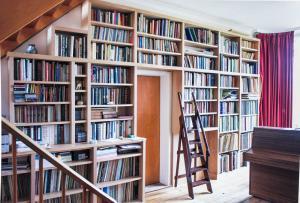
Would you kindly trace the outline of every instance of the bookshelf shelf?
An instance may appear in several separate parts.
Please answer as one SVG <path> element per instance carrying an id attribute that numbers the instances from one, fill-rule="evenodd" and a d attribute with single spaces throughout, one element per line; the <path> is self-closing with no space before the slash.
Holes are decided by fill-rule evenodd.
<path id="1" fill-rule="evenodd" d="M 206 53 L 202 53 L 198 52 L 200 53 L 192 52 L 185 52 L 185 55 L 197 56 L 201 56 L 209 58 L 218 58 L 218 56 L 214 55 L 204 54 Z"/>
<path id="2" fill-rule="evenodd" d="M 57 198 L 62 196 L 62 192 L 54 192 L 50 193 L 44 193 L 43 198 L 43 200 L 47 200 Z M 82 193 L 83 190 L 80 188 L 76 189 L 74 189 L 66 190 L 66 196 L 69 196 L 70 195 Z M 39 197 L 37 194 L 35 197 L 35 201 L 37 202 L 39 201 Z"/>
<path id="3" fill-rule="evenodd" d="M 131 107 L 134 105 L 132 104 L 108 104 L 104 105 L 91 105 L 92 108 L 97 108 L 112 107 Z"/>
<path id="4" fill-rule="evenodd" d="M 219 54 L 221 54 L 221 55 L 234 58 L 239 58 L 240 56 L 241 55 L 234 54 L 223 52 Z"/>
<path id="5" fill-rule="evenodd" d="M 223 134 L 232 133 L 236 133 L 240 130 L 233 130 L 231 131 L 221 131 L 218 133 Z"/>
<path id="6" fill-rule="evenodd" d="M 20 169 L 22 170 L 18 169 L 17 172 L 18 175 L 23 174 L 30 174 L 31 172 L 31 170 L 29 169 Z M 12 176 L 13 174 L 12 170 L 6 170 L 8 171 L 4 170 L 6 171 L 1 171 L 1 176 Z"/>
<path id="7" fill-rule="evenodd" d="M 222 75 L 227 75 L 236 76 L 240 76 L 240 73 L 238 72 L 232 72 L 220 71 L 219 73 Z"/>
<path id="8" fill-rule="evenodd" d="M 97 187 L 101 188 L 106 187 L 115 186 L 113 185 L 118 185 L 131 182 L 137 181 L 142 179 L 142 177 L 130 177 L 126 178 L 119 180 L 106 182 L 102 182 L 97 184 Z"/>
<path id="9" fill-rule="evenodd" d="M 95 21 L 91 21 L 91 25 L 101 26 L 103 27 L 114 28 L 126 30 L 134 30 L 134 27 L 119 25 L 107 23 Z"/>
<path id="10" fill-rule="evenodd" d="M 255 59 L 251 59 L 243 58 L 241 60 L 245 62 L 252 62 L 257 63 L 259 61 Z"/>
<path id="11" fill-rule="evenodd" d="M 240 48 L 244 51 L 253 52 L 258 52 L 258 49 L 250 48 L 246 47 L 242 47 Z"/>
<path id="12" fill-rule="evenodd" d="M 14 83 L 17 84 L 47 84 L 62 85 L 69 85 L 72 83 L 68 82 L 52 81 L 27 81 L 15 80 Z"/>
<path id="13" fill-rule="evenodd" d="M 220 117 L 225 116 L 230 116 L 239 115 L 239 113 L 229 113 L 227 114 L 220 114 Z"/>
<path id="14" fill-rule="evenodd" d="M 149 49 L 139 48 L 137 48 L 137 52 L 138 51 L 145 53 L 157 54 L 168 55 L 180 56 L 181 54 L 182 53 L 172 52 L 162 51 Z"/>
<path id="15" fill-rule="evenodd" d="M 219 113 L 216 112 L 202 112 L 204 113 L 200 113 L 200 115 L 215 115 Z M 193 114 L 185 114 L 185 116 L 191 116 L 195 114 Z"/>
<path id="16" fill-rule="evenodd" d="M 100 83 L 92 82 L 91 85 L 96 86 L 133 86 L 133 84 L 131 83 Z"/>
<path id="17" fill-rule="evenodd" d="M 219 87 L 215 86 L 193 86 L 185 85 L 184 88 L 188 88 L 203 89 L 216 89 Z"/>
<path id="18" fill-rule="evenodd" d="M 129 43 L 114 41 L 101 40 L 97 39 L 92 39 L 91 41 L 96 43 L 100 43 L 109 44 L 121 46 L 133 46 L 133 43 Z"/>
<path id="19" fill-rule="evenodd" d="M 128 154 L 113 156 L 109 156 L 97 157 L 97 162 L 102 162 L 114 160 L 124 159 L 132 157 L 137 157 L 142 156 L 142 153 L 131 153 L 133 154 Z"/>
<path id="20" fill-rule="evenodd" d="M 239 90 L 241 88 L 237 87 L 218 87 L 221 89 L 228 89 Z"/>
<path id="21" fill-rule="evenodd" d="M 75 75 L 75 77 L 80 78 L 85 78 L 87 76 L 85 75 Z"/>
<path id="22" fill-rule="evenodd" d="M 73 166 L 86 165 L 91 164 L 94 162 L 90 160 L 84 160 L 82 161 L 74 161 L 66 162 L 64 163 L 70 167 Z M 53 166 L 46 166 L 48 167 L 44 167 L 44 170 L 57 169 Z M 38 164 L 35 164 L 35 171 L 39 171 L 39 167 Z"/>
<path id="23" fill-rule="evenodd" d="M 133 66 L 131 67 L 135 66 L 135 63 L 131 62 L 127 62 L 113 61 L 102 60 L 92 59 L 90 62 L 90 63 L 95 64 L 103 65 L 116 66 Z"/>
<path id="24" fill-rule="evenodd" d="M 125 117 L 121 117 L 109 119 L 92 119 L 91 122 L 103 122 L 116 121 L 120 121 L 133 120 L 133 117 L 131 116 L 123 116 Z"/>
<path id="25" fill-rule="evenodd" d="M 56 122 L 46 122 L 30 123 L 15 123 L 16 126 L 37 126 L 42 125 L 40 126 L 45 125 L 55 125 L 66 124 L 70 124 L 70 121 L 58 121 Z"/>
<path id="26" fill-rule="evenodd" d="M 183 41 L 179 38 L 175 38 L 169 37 L 158 35 L 146 33 L 141 32 L 137 32 L 138 37 L 139 36 L 142 36 L 151 38 L 160 39 L 174 41 L 180 42 Z"/>
<path id="27" fill-rule="evenodd" d="M 219 71 L 217 70 L 212 70 L 202 69 L 192 68 L 184 67 L 183 70 L 188 72 L 192 72 L 205 73 L 219 74 Z"/>
<path id="28" fill-rule="evenodd" d="M 76 90 L 73 92 L 78 93 L 86 93 L 88 91 L 84 90 Z"/>
<path id="29" fill-rule="evenodd" d="M 196 102 L 216 102 L 219 100 L 215 99 L 196 99 Z M 184 102 L 192 102 L 192 100 L 184 100 Z"/>
<path id="30" fill-rule="evenodd" d="M 235 151 L 238 151 L 238 149 L 235 149 L 231 150 L 219 152 L 219 154 L 223 154 Z"/>
<path id="31" fill-rule="evenodd" d="M 177 71 L 175 70 L 181 71 L 182 69 L 181 67 L 177 66 L 171 66 L 163 65 L 149 64 L 141 63 L 137 63 L 137 67 L 139 68 L 146 69 L 161 70 L 172 71 Z"/>
<path id="32" fill-rule="evenodd" d="M 88 106 L 86 105 L 75 105 L 75 108 L 86 108 Z"/>
<path id="33" fill-rule="evenodd" d="M 74 122 L 77 124 L 87 123 L 86 122 L 86 120 L 75 120 Z"/>
<path id="34" fill-rule="evenodd" d="M 185 40 L 184 42 L 186 46 L 191 46 L 203 48 L 207 48 L 218 49 L 218 45 L 205 44 L 205 43 L 196 42 L 188 40 Z"/>
<path id="35" fill-rule="evenodd" d="M 55 105 L 59 104 L 64 105 L 69 104 L 72 102 L 64 101 L 62 102 L 15 102 L 14 104 L 15 106 L 20 105 Z"/>

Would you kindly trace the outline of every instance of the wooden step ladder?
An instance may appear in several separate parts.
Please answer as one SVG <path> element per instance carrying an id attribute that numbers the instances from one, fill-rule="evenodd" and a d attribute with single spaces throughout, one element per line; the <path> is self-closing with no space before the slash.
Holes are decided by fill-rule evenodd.
<path id="1" fill-rule="evenodd" d="M 201 120 L 200 114 L 197 106 L 195 97 L 193 92 L 192 94 L 193 102 L 195 113 L 191 117 L 193 127 L 189 130 L 186 124 L 186 117 L 182 100 L 182 95 L 179 91 L 178 95 L 181 112 L 181 116 L 179 117 L 180 127 L 179 141 L 178 145 L 177 156 L 176 172 L 175 177 L 175 187 L 177 187 L 178 179 L 186 177 L 189 195 L 193 200 L 194 197 L 193 187 L 206 184 L 208 191 L 212 193 L 212 189 L 209 175 L 208 170 L 208 163 L 210 152 L 205 133 Z M 179 171 L 179 166 L 181 153 L 184 155 L 185 171 L 187 172 L 184 174 L 178 175 Z M 204 178 L 197 180 L 197 172 L 203 172 Z M 188 133 L 194 132 L 194 136 L 193 140 L 189 140 Z M 204 142 L 205 146 L 205 154 L 203 149 L 202 142 Z M 200 130 L 202 135 L 202 140 L 200 134 Z M 192 164 L 193 159 L 194 160 L 193 167 Z M 192 180 L 192 176 L 194 176 L 194 180 Z M 192 148 L 189 146 L 194 146 Z"/>

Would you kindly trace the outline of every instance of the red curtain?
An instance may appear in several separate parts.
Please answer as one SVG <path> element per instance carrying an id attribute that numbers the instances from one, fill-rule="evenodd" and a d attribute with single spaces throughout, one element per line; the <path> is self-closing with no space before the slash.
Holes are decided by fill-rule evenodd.
<path id="1" fill-rule="evenodd" d="M 259 123 L 262 126 L 287 127 L 292 127 L 292 113 L 293 81 L 293 56 L 294 36 L 294 32 L 287 32 L 283 33 L 261 34 L 256 35 L 261 40 L 260 51 L 260 67 L 262 87 Z"/>

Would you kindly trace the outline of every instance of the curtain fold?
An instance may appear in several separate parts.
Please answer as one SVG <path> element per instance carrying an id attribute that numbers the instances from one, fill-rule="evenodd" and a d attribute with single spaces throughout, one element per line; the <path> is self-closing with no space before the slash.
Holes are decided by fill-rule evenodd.
<path id="1" fill-rule="evenodd" d="M 259 125 L 262 126 L 285 127 L 292 127 L 292 108 L 293 86 L 293 58 L 294 36 L 294 31 L 290 32 L 265 34 L 258 34 L 257 37 L 261 40 L 260 49 L 260 71 L 262 86 L 260 107 Z"/>

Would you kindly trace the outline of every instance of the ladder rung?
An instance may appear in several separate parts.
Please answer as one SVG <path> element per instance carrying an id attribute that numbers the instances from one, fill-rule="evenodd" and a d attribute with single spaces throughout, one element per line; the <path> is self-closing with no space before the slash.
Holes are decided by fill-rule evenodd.
<path id="1" fill-rule="evenodd" d="M 191 153 L 191 158 L 193 158 L 204 157 L 204 155 L 199 153 Z"/>
<path id="2" fill-rule="evenodd" d="M 194 187 L 199 186 L 204 184 L 208 184 L 211 182 L 205 179 L 202 180 L 200 180 L 193 182 L 192 183 L 193 188 Z"/>
<path id="3" fill-rule="evenodd" d="M 180 179 L 178 178 L 182 178 L 186 177 L 186 174 L 180 174 L 182 175 L 178 175 L 177 178 Z"/>
<path id="4" fill-rule="evenodd" d="M 189 140 L 189 144 L 201 144 L 201 140 Z"/>
<path id="5" fill-rule="evenodd" d="M 191 154 L 197 150 L 194 148 L 192 148 L 191 150 L 190 148 Z M 181 154 L 185 152 L 182 150 L 179 151 L 177 151 L 177 154 Z"/>
<path id="6" fill-rule="evenodd" d="M 194 132 L 195 131 L 199 131 L 200 133 L 200 129 L 196 128 L 190 128 L 186 130 L 188 131 L 188 133 Z"/>
<path id="7" fill-rule="evenodd" d="M 192 168 L 190 170 L 193 175 L 194 173 L 206 170 L 208 169 L 204 167 L 198 167 L 200 166 Z"/>

